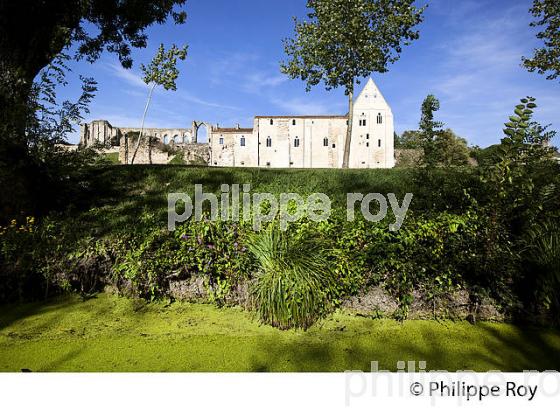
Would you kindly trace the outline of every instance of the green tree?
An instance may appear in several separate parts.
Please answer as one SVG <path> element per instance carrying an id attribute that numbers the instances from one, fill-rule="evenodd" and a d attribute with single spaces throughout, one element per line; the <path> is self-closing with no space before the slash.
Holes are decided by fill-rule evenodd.
<path id="1" fill-rule="evenodd" d="M 12 185 L 17 179 L 17 185 L 31 191 L 37 187 L 38 179 L 33 167 L 35 160 L 30 149 L 36 143 L 32 139 L 34 135 L 26 131 L 33 116 L 32 90 L 34 78 L 65 50 L 75 50 L 74 58 L 95 62 L 104 50 L 116 54 L 124 68 L 132 66 L 131 52 L 132 48 L 141 48 L 147 45 L 146 28 L 156 23 L 162 24 L 171 16 L 176 23 L 183 23 L 187 15 L 175 7 L 185 4 L 186 0 L 62 0 L 52 1 L 20 0 L 20 1 L 0 1 L 0 185 Z"/>
<path id="2" fill-rule="evenodd" d="M 294 79 L 299 78 L 307 83 L 307 90 L 323 81 L 327 90 L 344 86 L 349 103 L 347 135 L 344 150 L 343 167 L 347 168 L 349 163 L 353 118 L 353 96 L 355 83 L 374 72 L 385 73 L 388 65 L 398 60 L 403 47 L 419 37 L 419 32 L 413 29 L 423 20 L 422 14 L 425 8 L 416 8 L 413 4 L 415 0 L 308 0 L 307 5 L 309 10 L 307 22 L 295 20 L 295 38 L 284 40 L 285 52 L 289 59 L 281 63 L 281 71 Z"/>
<path id="3" fill-rule="evenodd" d="M 505 136 L 496 150 L 496 161 L 493 166 L 484 168 L 481 178 L 489 192 L 489 196 L 493 211 L 504 224 L 511 227 L 514 234 L 519 232 L 526 226 L 532 225 L 543 206 L 548 192 L 551 188 L 549 179 L 540 177 L 545 169 L 552 164 L 553 148 L 547 146 L 556 133 L 532 121 L 534 110 L 537 106 L 533 97 L 525 97 L 515 108 L 514 113 L 505 124 L 504 132 Z"/>
<path id="4" fill-rule="evenodd" d="M 395 148 L 406 149 L 416 149 L 421 147 L 421 133 L 416 130 L 406 130 L 399 136 L 395 133 Z"/>
<path id="5" fill-rule="evenodd" d="M 536 49 L 532 58 L 523 58 L 523 65 L 531 72 L 537 71 L 539 74 L 546 75 L 549 80 L 556 79 L 560 74 L 560 2 L 557 0 L 534 0 L 533 5 L 530 11 L 536 20 L 531 23 L 531 27 L 543 27 L 542 31 L 537 34 L 537 38 L 543 41 L 543 47 Z"/>
<path id="6" fill-rule="evenodd" d="M 10 139 L 15 131 L 21 139 L 26 117 L 25 110 L 33 81 L 40 71 L 65 49 L 71 46 L 76 50 L 75 59 L 84 58 L 91 62 L 95 61 L 104 50 L 117 54 L 123 66 L 127 68 L 132 66 L 131 49 L 145 47 L 147 43 L 146 28 L 155 23 L 164 23 L 170 14 L 177 23 L 184 23 L 186 16 L 185 12 L 175 12 L 175 6 L 184 4 L 186 0 L 66 0 L 48 1 L 22 0 L 20 1 L 1 1 L 0 7 L 0 104 L 2 117 L 0 123 L 10 131 Z"/>
<path id="7" fill-rule="evenodd" d="M 445 166 L 456 166 L 467 165 L 469 160 L 469 151 L 467 141 L 448 128 L 437 134 L 436 141 L 436 151 L 438 154 L 438 164 Z"/>
<path id="8" fill-rule="evenodd" d="M 444 123 L 435 120 L 434 113 L 440 109 L 440 102 L 435 96 L 430 94 L 424 100 L 421 107 L 421 117 L 419 127 L 424 154 L 423 159 L 424 164 L 428 167 L 435 167 L 439 161 L 440 157 L 437 144 L 437 138 L 440 133 Z"/>
<path id="9" fill-rule="evenodd" d="M 132 157 L 131 164 L 134 164 L 137 153 L 143 137 L 145 120 L 153 94 L 153 92 L 156 86 L 161 86 L 166 90 L 171 90 L 176 91 L 176 81 L 179 75 L 179 71 L 177 68 L 177 60 L 185 60 L 187 53 L 187 45 L 180 48 L 173 44 L 169 50 L 165 50 L 165 46 L 161 43 L 156 54 L 148 66 L 141 65 L 141 69 L 144 75 L 143 80 L 149 87 L 148 99 L 143 114 L 140 134 Z M 149 144 L 150 155 L 151 153 L 151 144 Z"/>

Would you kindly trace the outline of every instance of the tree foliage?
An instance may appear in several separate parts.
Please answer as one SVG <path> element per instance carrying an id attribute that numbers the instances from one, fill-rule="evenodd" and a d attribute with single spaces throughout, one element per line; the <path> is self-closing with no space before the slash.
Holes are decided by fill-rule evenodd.
<path id="1" fill-rule="evenodd" d="M 437 141 L 437 137 L 443 127 L 443 123 L 435 120 L 435 112 L 439 111 L 440 107 L 440 102 L 435 96 L 430 94 L 424 100 L 421 107 L 421 117 L 419 125 L 419 129 L 422 141 L 422 147 L 424 151 L 424 157 L 423 161 L 426 166 L 431 167 L 435 166 L 438 162 Z"/>
<path id="2" fill-rule="evenodd" d="M 395 148 L 402 149 L 415 149 L 420 148 L 422 143 L 421 138 L 421 133 L 416 130 L 405 130 L 400 136 L 395 133 Z"/>
<path id="3" fill-rule="evenodd" d="M 14 184 L 22 191 L 31 192 L 38 187 L 39 176 L 35 172 L 48 172 L 45 167 L 35 168 L 36 159 L 30 147 L 36 146 L 32 138 L 37 135 L 28 133 L 34 113 L 35 105 L 31 103 L 34 81 L 40 72 L 64 52 L 74 49 L 76 59 L 84 58 L 92 63 L 105 51 L 116 54 L 124 67 L 132 66 L 131 49 L 147 46 L 146 29 L 154 23 L 162 24 L 171 16 L 176 23 L 183 23 L 187 15 L 175 7 L 184 5 L 186 0 L 66 0 L 48 1 L 22 0 L 0 2 L 0 185 Z M 75 109 L 67 105 L 68 110 Z M 9 193 L 6 198 L 13 197 Z"/>
<path id="4" fill-rule="evenodd" d="M 144 75 L 143 80 L 150 88 L 146 105 L 143 116 L 140 134 L 132 157 L 131 164 L 133 164 L 135 159 L 143 137 L 144 125 L 148 109 L 152 98 L 153 92 L 156 86 L 161 86 L 166 90 L 176 90 L 176 81 L 179 75 L 179 71 L 177 67 L 178 60 L 185 61 L 187 54 L 187 45 L 180 48 L 173 44 L 169 50 L 165 50 L 164 44 L 160 44 L 157 52 L 148 66 L 141 64 L 141 69 Z M 151 143 L 149 148 L 150 164 L 151 162 Z"/>
<path id="5" fill-rule="evenodd" d="M 532 58 L 523 58 L 523 65 L 531 72 L 537 71 L 540 74 L 547 75 L 547 79 L 552 80 L 560 76 L 560 2 L 557 0 L 534 0 L 533 5 L 530 11 L 536 20 L 531 23 L 531 27 L 539 27 L 543 29 L 537 34 L 537 38 L 543 41 L 542 47 L 535 50 Z"/>
<path id="6" fill-rule="evenodd" d="M 416 8 L 413 4 L 415 0 L 308 0 L 306 7 L 310 10 L 305 21 L 295 20 L 295 37 L 284 41 L 285 52 L 289 59 L 281 63 L 282 72 L 294 79 L 299 78 L 307 83 L 307 90 L 323 81 L 327 90 L 342 86 L 349 97 L 349 123 L 344 154 L 344 167 L 348 166 L 352 124 L 352 108 L 354 85 L 361 78 L 367 77 L 373 72 L 386 73 L 388 65 L 398 60 L 403 47 L 419 37 L 418 31 L 414 29 L 422 20 L 423 8 Z"/>
<path id="7" fill-rule="evenodd" d="M 173 44 L 167 51 L 162 43 L 159 48 L 151 62 L 146 66 L 142 63 L 141 68 L 144 75 L 143 79 L 146 84 L 153 84 L 161 86 L 166 90 L 176 91 L 176 81 L 179 75 L 179 71 L 177 67 L 177 60 L 184 61 L 187 55 L 187 45 L 180 48 Z"/>

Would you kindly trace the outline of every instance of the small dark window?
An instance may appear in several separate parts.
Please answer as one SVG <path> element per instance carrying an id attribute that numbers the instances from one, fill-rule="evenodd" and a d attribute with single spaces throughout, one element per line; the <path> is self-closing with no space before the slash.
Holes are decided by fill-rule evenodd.
<path id="1" fill-rule="evenodd" d="M 245 138 L 243 135 L 240 140 L 240 144 L 243 148 L 244 147 L 246 143 Z"/>
<path id="2" fill-rule="evenodd" d="M 219 139 L 219 144 L 222 145 L 224 144 L 224 139 L 225 138 L 221 137 Z"/>
<path id="3" fill-rule="evenodd" d="M 294 162 L 290 162 L 290 165 L 294 165 Z"/>
<path id="4" fill-rule="evenodd" d="M 363 126 L 364 126 L 368 125 L 366 123 L 366 119 L 364 119 L 363 122 Z"/>
<path id="5" fill-rule="evenodd" d="M 369 140 L 369 134 L 366 134 L 366 139 Z"/>
<path id="6" fill-rule="evenodd" d="M 378 113 L 377 118 L 377 124 L 382 124 L 383 122 L 383 118 L 381 113 Z"/>
<path id="7" fill-rule="evenodd" d="M 378 147 L 381 147 L 382 142 L 380 138 L 378 141 Z"/>
<path id="8" fill-rule="evenodd" d="M 324 147 L 328 147 L 329 143 L 328 138 L 325 137 L 323 141 L 323 145 Z"/>
<path id="9" fill-rule="evenodd" d="M 300 142 L 299 137 L 296 137 L 294 140 L 294 147 L 296 148 L 300 146 Z"/>
<path id="10" fill-rule="evenodd" d="M 367 142 L 366 145 L 366 147 L 369 147 L 369 142 Z"/>
<path id="11" fill-rule="evenodd" d="M 336 148 L 336 144 L 332 144 L 332 147 L 333 149 Z"/>
<path id="12" fill-rule="evenodd" d="M 266 141 L 266 145 L 267 147 L 271 147 L 272 145 L 272 140 L 270 136 L 268 137 L 267 137 Z"/>
<path id="13" fill-rule="evenodd" d="M 273 125 L 274 123 L 273 119 L 270 119 L 270 125 Z"/>
<path id="14" fill-rule="evenodd" d="M 244 161 L 241 161 L 241 164 L 242 166 L 246 164 L 245 163 Z"/>
<path id="15" fill-rule="evenodd" d="M 217 165 L 217 162 L 214 162 L 214 165 Z"/>
<path id="16" fill-rule="evenodd" d="M 292 125 L 296 126 L 294 125 L 296 125 L 296 121 L 294 118 L 292 121 Z"/>
<path id="17" fill-rule="evenodd" d="M 266 165 L 267 166 L 269 167 L 271 164 L 270 162 L 267 162 Z"/>

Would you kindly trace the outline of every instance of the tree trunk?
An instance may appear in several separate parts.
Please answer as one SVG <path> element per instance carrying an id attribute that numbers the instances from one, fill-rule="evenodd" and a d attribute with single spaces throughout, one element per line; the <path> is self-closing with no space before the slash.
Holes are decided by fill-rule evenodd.
<path id="1" fill-rule="evenodd" d="M 348 122 L 347 131 L 344 148 L 343 162 L 342 167 L 346 169 L 349 168 L 350 154 L 351 143 L 353 123 L 353 110 L 354 106 L 353 95 L 353 83 L 349 88 L 348 86 L 347 91 L 349 102 Z"/>
<path id="2" fill-rule="evenodd" d="M 154 82 L 150 88 L 150 89 L 146 106 L 143 114 L 141 127 L 141 131 L 131 160 L 131 165 L 133 164 L 143 137 L 143 135 L 145 120 L 149 106 L 149 105 L 151 101 L 154 89 L 156 85 Z M 151 147 L 149 143 L 148 142 L 149 148 L 150 152 L 151 151 Z M 151 152 L 149 153 L 150 159 L 150 164 L 151 162 Z"/>

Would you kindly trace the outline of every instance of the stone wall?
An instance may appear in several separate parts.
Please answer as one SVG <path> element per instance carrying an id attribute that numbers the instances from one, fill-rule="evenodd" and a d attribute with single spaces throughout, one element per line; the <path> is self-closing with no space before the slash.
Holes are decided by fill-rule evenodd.
<path id="1" fill-rule="evenodd" d="M 167 164 L 176 156 L 182 154 L 184 163 L 191 165 L 208 165 L 210 157 L 209 144 L 174 144 L 172 141 L 171 144 L 164 144 L 152 138 L 152 147 L 150 155 L 148 145 L 148 140 L 145 136 L 142 141 L 133 164 Z M 121 164 L 130 164 L 133 156 L 137 141 L 136 137 L 123 136 L 119 151 L 119 160 Z"/>

